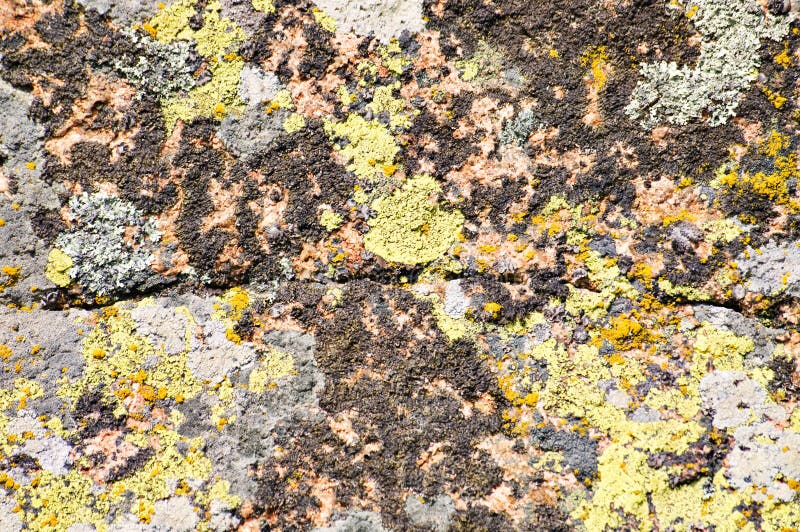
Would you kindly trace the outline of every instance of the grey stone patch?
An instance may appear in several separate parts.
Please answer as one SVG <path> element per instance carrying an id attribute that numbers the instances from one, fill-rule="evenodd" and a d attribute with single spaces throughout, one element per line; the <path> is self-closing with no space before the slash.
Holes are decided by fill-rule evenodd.
<path id="1" fill-rule="evenodd" d="M 720 429 L 726 429 L 736 427 L 748 423 L 752 420 L 759 421 L 766 419 L 777 421 L 782 421 L 786 419 L 786 412 L 782 407 L 770 401 L 766 391 L 760 384 L 748 378 L 744 372 L 734 371 L 714 371 L 704 376 L 700 383 L 699 388 L 704 407 L 714 412 L 713 421 L 713 426 Z"/>
<path id="2" fill-rule="evenodd" d="M 639 120 L 644 128 L 650 128 L 664 122 L 679 125 L 684 125 L 708 113 L 708 123 L 712 126 L 724 124 L 736 112 L 741 96 L 757 78 L 760 64 L 759 51 L 762 39 L 780 40 L 788 33 L 790 23 L 796 16 L 779 17 L 766 13 L 756 0 L 694 0 L 683 5 L 667 4 L 667 8 L 675 10 L 677 16 L 683 16 L 693 10 L 691 21 L 702 36 L 700 55 L 694 67 L 678 66 L 675 62 L 645 63 L 640 66 L 640 73 L 644 79 L 634 88 L 629 105 L 625 109 L 629 117 Z"/>
<path id="3" fill-rule="evenodd" d="M 455 511 L 455 506 L 451 497 L 445 494 L 439 496 L 431 502 L 424 502 L 420 497 L 413 495 L 408 496 L 405 502 L 404 509 L 412 523 L 417 526 L 423 526 L 435 532 L 443 532 L 448 529 L 451 518 Z"/>
<path id="4" fill-rule="evenodd" d="M 17 505 L 16 500 L 5 493 L 3 490 L 0 494 L 0 530 L 7 532 L 20 532 L 23 527 L 23 523 L 17 513 L 11 512 Z"/>
<path id="5" fill-rule="evenodd" d="M 86 9 L 93 9 L 102 15 L 107 15 L 113 19 L 120 27 L 129 26 L 136 22 L 140 22 L 150 17 L 159 11 L 158 6 L 160 0 L 78 0 L 76 1 Z M 166 0 L 165 4 L 172 3 Z"/>
<path id="6" fill-rule="evenodd" d="M 261 24 L 266 16 L 265 14 L 254 9 L 252 5 L 252 0 L 221 0 L 221 16 L 232 20 L 249 35 L 253 34 Z"/>
<path id="7" fill-rule="evenodd" d="M 273 99 L 278 92 L 282 89 L 280 82 L 277 77 L 273 72 L 267 72 L 256 66 L 246 65 L 242 70 L 240 83 L 238 89 L 239 95 L 248 106 L 253 106 L 258 105 Z"/>
<path id="8" fill-rule="evenodd" d="M 108 526 L 108 532 L 161 532 L 156 529 L 156 527 L 151 525 L 142 523 L 138 517 L 129 512 L 116 521 Z"/>
<path id="9" fill-rule="evenodd" d="M 27 440 L 21 448 L 14 454 L 24 454 L 35 458 L 43 469 L 57 475 L 66 475 L 69 471 L 68 466 L 72 464 L 72 460 L 70 456 L 70 452 L 72 448 L 67 442 L 60 438 L 55 436 L 39 438 Z"/>
<path id="10" fill-rule="evenodd" d="M 597 473 L 597 442 L 587 437 L 583 437 L 576 433 L 565 431 L 556 431 L 551 427 L 533 428 L 530 436 L 532 445 L 539 449 L 549 452 L 554 451 L 563 453 L 564 458 L 563 463 L 572 470 L 576 470 L 579 478 L 589 478 Z"/>
<path id="11" fill-rule="evenodd" d="M 235 344 L 226 337 L 226 326 L 219 321 L 213 320 L 202 324 L 203 330 L 203 343 L 193 347 L 189 353 L 188 365 L 195 377 L 200 380 L 206 380 L 213 383 L 219 382 L 239 368 L 254 361 L 256 357 L 255 351 L 249 346 L 245 344 Z"/>
<path id="12" fill-rule="evenodd" d="M 268 150 L 271 143 L 279 135 L 284 132 L 283 122 L 290 112 L 283 109 L 267 114 L 260 105 L 251 105 L 239 116 L 229 115 L 225 117 L 219 127 L 220 136 L 226 147 L 239 156 L 250 156 Z"/>
<path id="13" fill-rule="evenodd" d="M 74 265 L 68 272 L 72 279 L 92 293 L 100 296 L 126 294 L 135 289 L 145 290 L 158 284 L 160 279 L 150 267 L 154 259 L 152 252 L 160 238 L 154 218 L 144 216 L 131 203 L 102 192 L 90 194 L 85 193 L 70 198 L 68 220 L 72 226 L 56 238 L 54 245 L 72 258 Z"/>
<path id="14" fill-rule="evenodd" d="M 746 490 L 749 494 L 753 487 L 766 487 L 766 494 L 762 494 L 759 489 L 753 493 L 753 500 L 762 501 L 771 495 L 783 501 L 790 501 L 795 497 L 795 491 L 782 482 L 778 481 L 778 477 L 795 479 L 800 477 L 800 434 L 790 431 L 776 428 L 773 424 L 765 422 L 758 424 L 739 427 L 734 432 L 735 445 L 728 457 L 729 466 L 726 475 L 732 486 L 740 490 Z M 770 442 L 765 444 L 765 439 Z"/>
<path id="15" fill-rule="evenodd" d="M 39 382 L 44 390 L 44 398 L 28 399 L 28 407 L 38 415 L 62 418 L 65 428 L 71 428 L 74 422 L 71 417 L 63 412 L 65 400 L 55 395 L 58 388 L 55 384 L 62 377 L 73 379 L 79 378 L 82 374 L 85 364 L 82 352 L 83 337 L 77 333 L 80 326 L 75 320 L 90 315 L 86 310 L 72 309 L 68 311 L 47 311 L 36 309 L 29 312 L 19 311 L 0 306 L 0 344 L 4 344 L 10 348 L 13 354 L 5 364 L 12 368 L 19 361 L 21 370 L 19 374 L 11 372 L 0 372 L 0 387 L 11 388 L 15 379 L 21 377 Z M 38 344 L 38 353 L 31 353 Z"/>
<path id="16" fill-rule="evenodd" d="M 784 333 L 783 330 L 766 327 L 757 320 L 746 317 L 732 309 L 708 305 L 694 305 L 693 310 L 696 319 L 702 322 L 705 321 L 719 328 L 727 330 L 739 336 L 749 337 L 754 342 L 754 349 L 745 355 L 745 367 L 749 369 L 764 365 L 772 360 L 776 344 L 775 337 Z"/>
<path id="17" fill-rule="evenodd" d="M 445 313 L 452 318 L 458 319 L 463 317 L 470 305 L 471 301 L 462 288 L 459 279 L 448 281 L 445 289 L 444 308 Z"/>
<path id="18" fill-rule="evenodd" d="M 343 517 L 332 522 L 331 526 L 323 527 L 316 527 L 312 532 L 386 532 L 387 530 L 383 525 L 379 514 L 375 512 L 365 511 L 356 511 L 354 512 L 349 512 Z"/>
<path id="19" fill-rule="evenodd" d="M 237 418 L 221 431 L 211 425 L 207 414 L 200 416 L 196 412 L 209 412 L 210 406 L 199 406 L 199 402 L 208 400 L 204 397 L 197 397 L 185 402 L 180 408 L 186 419 L 179 429 L 181 433 L 190 436 L 202 435 L 206 443 L 205 454 L 214 465 L 215 472 L 231 482 L 231 492 L 245 498 L 254 493 L 257 486 L 248 474 L 250 466 L 272 455 L 273 451 L 272 431 L 279 423 L 307 419 L 319 419 L 322 414 L 318 406 L 318 396 L 324 386 L 324 376 L 318 369 L 314 356 L 315 340 L 313 336 L 294 331 L 272 331 L 263 336 L 263 342 L 288 353 L 293 357 L 295 374 L 280 380 L 277 386 L 260 393 L 245 391 L 238 386 L 248 382 L 250 373 L 257 364 L 249 364 L 231 376 L 235 396 L 228 414 Z"/>
<path id="20" fill-rule="evenodd" d="M 150 93 L 162 99 L 178 93 L 185 93 L 201 83 L 193 74 L 202 65 L 202 59 L 196 51 L 193 43 L 181 40 L 166 44 L 157 41 L 139 32 L 123 31 L 135 45 L 135 53 L 125 57 L 115 63 L 116 70 L 127 78 L 137 89 L 137 98 L 141 98 L 143 94 Z"/>
<path id="21" fill-rule="evenodd" d="M 780 406 L 772 402 L 763 386 L 747 377 L 744 372 L 732 371 L 713 371 L 701 380 L 699 388 L 705 410 L 712 412 L 712 426 L 734 433 L 734 446 L 727 458 L 728 467 L 725 474 L 733 487 L 753 494 L 754 500 L 760 501 L 771 495 L 783 501 L 791 501 L 795 494 L 780 478 L 800 478 L 800 434 L 778 427 L 787 420 L 787 412 Z M 766 488 L 766 495 L 758 489 L 753 492 L 754 488 Z"/>
<path id="22" fill-rule="evenodd" d="M 131 315 L 136 323 L 138 333 L 148 338 L 156 349 L 161 349 L 168 355 L 175 355 L 185 350 L 187 341 L 186 332 L 190 322 L 185 314 L 178 312 L 173 308 L 169 308 L 159 305 L 136 306 L 131 311 Z"/>
<path id="23" fill-rule="evenodd" d="M 780 244 L 771 241 L 757 250 L 749 248 L 736 259 L 740 270 L 746 279 L 745 287 L 748 291 L 755 292 L 770 296 L 785 292 L 795 297 L 800 297 L 800 251 L 799 242 L 791 242 Z"/>
<path id="24" fill-rule="evenodd" d="M 642 405 L 632 412 L 629 418 L 632 422 L 645 423 L 660 421 L 662 418 L 660 413 L 656 410 L 646 405 Z"/>
<path id="25" fill-rule="evenodd" d="M 227 508 L 225 504 L 216 499 L 210 502 L 210 511 L 212 515 L 209 521 L 209 528 L 216 531 L 225 531 L 234 529 L 240 524 L 241 519 L 233 514 L 231 510 Z"/>
<path id="26" fill-rule="evenodd" d="M 387 43 L 391 38 L 400 36 L 402 32 L 416 33 L 424 30 L 423 9 L 423 0 L 352 0 L 345 2 L 338 0 L 315 0 L 316 5 L 336 21 L 337 31 L 354 32 L 362 37 L 372 34 L 383 43 Z"/>
<path id="27" fill-rule="evenodd" d="M 155 508 L 149 524 L 157 530 L 165 532 L 188 532 L 195 529 L 199 520 L 199 516 L 194 510 L 194 505 L 188 497 L 182 496 L 174 496 L 167 499 L 156 501 Z"/>
<path id="28" fill-rule="evenodd" d="M 19 276 L 11 284 L 5 274 L 0 273 L 0 283 L 8 285 L 0 294 L 0 301 L 26 305 L 37 300 L 38 296 L 31 287 L 50 288 L 54 286 L 44 275 L 49 250 L 47 244 L 37 237 L 30 220 L 38 210 L 59 209 L 58 192 L 64 189 L 60 184 L 47 184 L 40 178 L 46 160 L 43 150 L 44 128 L 29 118 L 29 110 L 33 100 L 30 94 L 15 89 L 0 78 L 0 218 L 5 222 L 0 229 L 0 266 L 20 267 Z M 28 162 L 36 166 L 32 169 L 28 168 Z"/>
<path id="29" fill-rule="evenodd" d="M 76 523 L 65 529 L 69 532 L 95 532 L 96 528 L 92 525 L 88 523 Z"/>

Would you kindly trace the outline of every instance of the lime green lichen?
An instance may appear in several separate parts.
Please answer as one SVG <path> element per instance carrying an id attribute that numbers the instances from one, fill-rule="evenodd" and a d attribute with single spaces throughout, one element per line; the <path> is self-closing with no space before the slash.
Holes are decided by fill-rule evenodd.
<path id="1" fill-rule="evenodd" d="M 396 82 L 387 86 L 376 87 L 374 93 L 372 101 L 367 107 L 375 114 L 385 112 L 389 115 L 390 127 L 393 130 L 400 128 L 406 128 L 411 126 L 411 122 L 408 113 L 404 112 L 405 106 L 403 100 L 393 97 L 392 93 L 400 88 L 400 83 Z"/>
<path id="2" fill-rule="evenodd" d="M 402 50 L 397 39 L 392 38 L 387 45 L 380 47 L 381 63 L 392 73 L 397 76 L 402 75 L 404 68 L 412 63 L 411 61 L 402 55 Z"/>
<path id="3" fill-rule="evenodd" d="M 705 222 L 701 228 L 705 231 L 707 240 L 714 242 L 720 242 L 724 244 L 728 244 L 734 240 L 745 231 L 741 224 L 737 221 L 733 219 L 724 219 Z"/>
<path id="4" fill-rule="evenodd" d="M 50 251 L 48 258 L 48 262 L 46 268 L 46 277 L 56 285 L 62 287 L 67 287 L 72 283 L 72 279 L 68 273 L 74 264 L 71 257 L 59 249 L 55 248 Z"/>
<path id="5" fill-rule="evenodd" d="M 284 120 L 283 125 L 285 131 L 290 134 L 295 133 L 301 130 L 305 127 L 305 119 L 303 115 L 299 113 L 292 113 Z"/>
<path id="6" fill-rule="evenodd" d="M 251 392 L 262 393 L 271 387 L 278 380 L 296 374 L 293 357 L 288 353 L 273 347 L 260 359 L 256 368 L 251 372 L 248 385 Z"/>
<path id="7" fill-rule="evenodd" d="M 616 259 L 604 257 L 594 250 L 589 250 L 580 254 L 578 258 L 582 259 L 588 273 L 589 279 L 596 288 L 591 290 L 569 286 L 570 293 L 565 303 L 567 312 L 576 317 L 582 313 L 594 321 L 606 315 L 609 306 L 616 297 L 636 298 L 639 294 L 622 273 L 616 263 Z"/>
<path id="8" fill-rule="evenodd" d="M 99 389 L 106 400 L 113 404 L 117 415 L 128 413 L 123 400 L 134 392 L 151 401 L 181 398 L 191 398 L 201 391 L 202 386 L 193 376 L 188 364 L 188 353 L 194 328 L 189 325 L 183 333 L 186 343 L 185 349 L 177 354 L 169 354 L 153 345 L 150 340 L 136 332 L 136 325 L 129 310 L 110 306 L 104 313 L 103 326 L 94 328 L 85 339 L 82 352 L 86 365 L 83 377 L 75 382 L 63 379 L 57 395 L 75 401 L 83 395 Z M 142 368 L 146 360 L 158 360 L 146 372 Z M 186 308 L 176 310 L 192 317 Z"/>
<path id="9" fill-rule="evenodd" d="M 323 11 L 318 8 L 313 8 L 312 11 L 315 20 L 322 28 L 331 33 L 335 33 L 336 29 L 336 23 L 334 19 L 329 15 Z"/>
<path id="10" fill-rule="evenodd" d="M 348 140 L 348 144 L 343 147 L 335 144 L 334 149 L 342 154 L 349 163 L 347 169 L 355 173 L 358 177 L 371 181 L 375 181 L 385 165 L 394 165 L 394 159 L 399 150 L 393 136 L 386 127 L 376 120 L 368 121 L 356 114 L 350 114 L 344 122 L 335 123 L 328 120 L 325 124 L 325 131 L 332 140 L 342 138 Z"/>
<path id="11" fill-rule="evenodd" d="M 684 299 L 688 301 L 703 302 L 711 300 L 711 296 L 706 292 L 693 287 L 685 286 L 676 286 L 666 279 L 660 279 L 658 282 L 658 287 L 665 293 L 671 296 Z"/>
<path id="12" fill-rule="evenodd" d="M 755 348 L 753 340 L 745 336 L 739 336 L 729 331 L 717 328 L 705 321 L 696 334 L 693 352 L 693 361 L 691 373 L 698 381 L 712 368 L 716 370 L 739 371 L 744 371 L 744 356 Z"/>
<path id="13" fill-rule="evenodd" d="M 210 81 L 194 88 L 185 95 L 175 95 L 161 101 L 166 125 L 170 132 L 178 119 L 187 122 L 200 117 L 204 117 L 220 119 L 230 112 L 238 114 L 244 109 L 244 103 L 237 94 L 244 62 L 237 54 L 238 47 L 246 38 L 244 31 L 230 19 L 220 17 L 221 6 L 219 0 L 213 0 L 207 4 L 203 13 L 204 25 L 198 30 L 193 30 L 189 25 L 189 20 L 195 13 L 195 0 L 178 0 L 159 13 L 142 26 L 157 40 L 165 44 L 178 40 L 195 41 L 198 52 L 209 61 Z"/>
<path id="14" fill-rule="evenodd" d="M 252 4 L 254 9 L 261 12 L 268 14 L 274 13 L 276 9 L 275 8 L 272 0 L 252 0 Z"/>
<path id="15" fill-rule="evenodd" d="M 410 179 L 399 189 L 387 196 L 374 201 L 372 207 L 377 213 L 375 217 L 369 220 L 370 230 L 364 237 L 365 248 L 388 261 L 405 264 L 421 264 L 433 261 L 442 256 L 457 239 L 465 217 L 458 210 L 446 211 L 441 208 L 436 198 L 441 194 L 441 188 L 433 178 L 423 174 Z"/>
<path id="16" fill-rule="evenodd" d="M 335 230 L 342 224 L 343 220 L 341 215 L 329 209 L 325 209 L 322 213 L 320 217 L 320 223 L 326 230 L 331 231 Z"/>

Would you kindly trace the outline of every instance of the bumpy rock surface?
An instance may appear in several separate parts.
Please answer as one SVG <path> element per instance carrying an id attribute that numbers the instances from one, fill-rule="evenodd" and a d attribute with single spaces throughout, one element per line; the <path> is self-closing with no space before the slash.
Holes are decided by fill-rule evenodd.
<path id="1" fill-rule="evenodd" d="M 800 524 L 800 23 L 795 1 L 723 0 L 0 0 L 0 530 L 134 531 L 255 530 L 379 531 L 640 530 L 792 531 Z"/>

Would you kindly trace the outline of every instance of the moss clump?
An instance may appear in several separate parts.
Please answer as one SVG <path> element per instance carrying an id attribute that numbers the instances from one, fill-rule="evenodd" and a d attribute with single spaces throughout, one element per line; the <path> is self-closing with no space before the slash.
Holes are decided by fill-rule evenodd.
<path id="1" fill-rule="evenodd" d="M 421 264 L 433 261 L 442 256 L 457 238 L 465 218 L 460 211 L 446 211 L 441 208 L 436 198 L 441 194 L 441 189 L 432 177 L 424 174 L 408 180 L 402 187 L 391 194 L 373 202 L 372 206 L 378 215 L 369 221 L 370 229 L 364 240 L 366 249 L 389 261 L 404 264 Z"/>

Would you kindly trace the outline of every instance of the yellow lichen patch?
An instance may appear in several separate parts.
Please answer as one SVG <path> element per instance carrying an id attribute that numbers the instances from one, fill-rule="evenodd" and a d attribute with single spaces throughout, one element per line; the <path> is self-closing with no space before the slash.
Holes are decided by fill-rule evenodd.
<path id="1" fill-rule="evenodd" d="M 238 47 L 245 39 L 244 31 L 231 20 L 220 16 L 221 6 L 219 0 L 212 0 L 205 7 L 203 14 L 203 26 L 198 30 L 193 30 L 188 23 L 195 14 L 195 0 L 177 0 L 143 25 L 158 42 L 168 43 L 178 40 L 195 41 L 198 52 L 208 60 L 211 77 L 210 81 L 192 89 L 185 95 L 172 96 L 162 101 L 162 109 L 168 129 L 170 132 L 178 119 L 187 122 L 199 117 L 220 118 L 231 112 L 238 113 L 244 108 L 244 103 L 237 93 L 244 61 L 236 53 Z"/>
<path id="2" fill-rule="evenodd" d="M 329 121 L 325 123 L 325 131 L 331 139 L 344 138 L 349 142 L 343 147 L 335 144 L 335 149 L 349 162 L 347 169 L 363 179 L 374 181 L 383 166 L 394 164 L 394 159 L 399 150 L 393 136 L 386 127 L 376 120 L 368 121 L 356 114 L 350 114 L 344 122 L 334 123 Z"/>
<path id="3" fill-rule="evenodd" d="M 50 251 L 48 258 L 48 262 L 46 268 L 46 277 L 56 285 L 62 287 L 66 287 L 70 285 L 72 281 L 69 272 L 73 265 L 73 261 L 71 257 L 59 249 L 55 248 Z"/>
<path id="4" fill-rule="evenodd" d="M 737 163 L 726 165 L 717 170 L 715 177 L 711 185 L 728 193 L 742 197 L 744 202 L 748 195 L 755 194 L 766 198 L 775 204 L 789 207 L 791 212 L 800 212 L 800 204 L 790 192 L 790 183 L 800 178 L 800 170 L 796 154 L 792 152 L 787 152 L 789 145 L 789 138 L 785 135 L 773 131 L 758 143 L 757 151 L 760 156 L 772 159 L 772 171 L 760 171 L 753 173 L 741 169 Z"/>
<path id="5" fill-rule="evenodd" d="M 645 344 L 651 343 L 662 340 L 661 336 L 653 332 L 650 328 L 642 326 L 636 314 L 629 316 L 616 316 L 609 319 L 609 326 L 601 330 L 600 334 L 602 338 L 610 342 L 614 348 L 622 351 L 641 348 Z"/>
<path id="6" fill-rule="evenodd" d="M 581 58 L 581 62 L 582 66 L 589 67 L 592 78 L 593 87 L 598 91 L 603 89 L 608 79 L 608 56 L 605 46 L 599 46 L 589 49 Z"/>
<path id="7" fill-rule="evenodd" d="M 116 307 L 109 307 L 113 312 L 104 312 L 100 325 L 94 328 L 84 340 L 83 354 L 86 365 L 83 376 L 73 383 L 64 378 L 57 395 L 74 400 L 85 394 L 99 390 L 107 400 L 116 405 L 115 410 L 120 416 L 128 412 L 123 400 L 132 393 L 138 393 L 144 397 L 147 390 L 167 390 L 163 398 L 174 398 L 179 394 L 184 397 L 194 397 L 201 389 L 201 384 L 193 377 L 188 365 L 189 340 L 193 332 L 190 327 L 183 331 L 187 344 L 186 349 L 176 354 L 168 354 L 161 349 L 153 346 L 149 339 L 136 333 L 136 325 L 128 310 Z M 158 361 L 147 372 L 142 369 L 145 360 Z M 150 400 L 157 400 L 159 395 L 153 394 Z"/>
<path id="8" fill-rule="evenodd" d="M 743 370 L 744 356 L 755 348 L 753 340 L 745 336 L 739 336 L 729 331 L 717 328 L 705 321 L 698 331 L 694 342 L 693 361 L 691 373 L 698 381 L 711 369 L 722 370 Z"/>
<path id="9" fill-rule="evenodd" d="M 463 223 L 464 217 L 458 210 L 446 211 L 439 204 L 437 198 L 441 193 L 440 185 L 429 175 L 419 175 L 406 181 L 404 185 L 389 195 L 373 202 L 372 206 L 377 216 L 369 220 L 370 229 L 364 238 L 365 248 L 388 261 L 405 264 L 421 264 L 433 261 L 442 256 L 457 239 Z"/>
<path id="10" fill-rule="evenodd" d="M 322 28 L 331 33 L 335 33 L 336 29 L 336 23 L 334 19 L 329 15 L 323 11 L 318 8 L 313 8 L 312 11 L 315 20 Z"/>
<path id="11" fill-rule="evenodd" d="M 305 119 L 303 115 L 299 113 L 292 113 L 284 120 L 283 125 L 285 131 L 290 134 L 295 133 L 301 130 L 305 127 Z"/>
<path id="12" fill-rule="evenodd" d="M 255 369 L 253 369 L 250 375 L 248 384 L 250 391 L 257 393 L 262 393 L 271 387 L 278 380 L 296 374 L 293 357 L 288 353 L 273 347 L 265 354 L 260 359 Z"/>
<path id="13" fill-rule="evenodd" d="M 403 71 L 406 66 L 411 64 L 411 61 L 402 55 L 402 50 L 398 41 L 399 40 L 393 38 L 387 45 L 380 47 L 379 51 L 381 58 L 381 62 L 385 68 L 395 75 L 398 76 L 402 75 Z"/>
<path id="14" fill-rule="evenodd" d="M 5 278 L 0 277 L 0 292 L 15 285 L 19 281 L 21 273 L 21 267 L 17 266 L 12 266 L 7 265 L 0 267 L 0 272 Z"/>
<path id="15" fill-rule="evenodd" d="M 325 209 L 320 216 L 320 225 L 324 227 L 327 231 L 332 231 L 338 228 L 342 224 L 343 220 L 342 216 L 330 209 Z"/>
<path id="16" fill-rule="evenodd" d="M 392 92 L 400 89 L 400 82 L 396 82 L 391 85 L 387 86 L 376 87 L 374 92 L 372 101 L 368 106 L 371 111 L 376 114 L 386 112 L 389 116 L 389 124 L 391 129 L 406 128 L 411 126 L 411 122 L 408 113 L 404 112 L 405 105 L 402 99 L 393 97 Z"/>
<path id="17" fill-rule="evenodd" d="M 275 12 L 275 8 L 272 0 L 252 0 L 252 4 L 254 9 L 261 12 L 268 14 Z"/>

